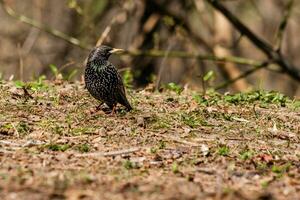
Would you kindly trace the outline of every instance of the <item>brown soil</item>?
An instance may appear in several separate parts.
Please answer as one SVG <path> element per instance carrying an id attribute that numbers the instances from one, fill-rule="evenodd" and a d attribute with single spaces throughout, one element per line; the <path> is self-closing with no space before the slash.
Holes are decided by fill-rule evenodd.
<path id="1" fill-rule="evenodd" d="M 209 106 L 199 105 L 193 98 L 194 91 L 183 91 L 180 95 L 170 91 L 156 93 L 146 90 L 129 92 L 129 97 L 135 109 L 128 114 L 120 107 L 116 114 L 106 114 L 101 111 L 95 111 L 98 102 L 89 95 L 81 84 L 71 84 L 63 83 L 57 84 L 47 83 L 47 87 L 36 92 L 30 90 L 26 95 L 22 89 L 16 89 L 12 82 L 0 84 L 0 199 L 171 199 L 300 199 L 300 111 L 287 106 L 283 107 L 273 104 L 261 105 L 260 102 L 244 104 L 217 103 Z"/>

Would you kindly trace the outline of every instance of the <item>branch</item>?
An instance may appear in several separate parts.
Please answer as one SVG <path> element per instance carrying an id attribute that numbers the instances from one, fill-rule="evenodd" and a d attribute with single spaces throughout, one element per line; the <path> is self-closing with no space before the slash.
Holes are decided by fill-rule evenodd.
<path id="1" fill-rule="evenodd" d="M 96 44 L 96 46 L 100 46 L 104 41 L 107 37 L 110 32 L 112 27 L 115 23 L 116 19 L 116 16 L 114 16 L 107 27 L 105 28 L 101 35 Z"/>
<path id="2" fill-rule="evenodd" d="M 142 149 L 139 147 L 134 147 L 136 148 L 131 148 L 117 151 L 105 152 L 100 152 L 90 153 L 80 154 L 74 155 L 77 157 L 94 157 L 92 156 L 101 157 L 110 157 L 122 155 L 134 153 L 139 151 Z"/>
<path id="3" fill-rule="evenodd" d="M 213 88 L 216 90 L 217 90 L 227 87 L 232 84 L 239 80 L 244 78 L 261 69 L 267 67 L 269 63 L 265 62 L 266 63 L 262 63 L 262 65 L 255 67 L 247 71 L 246 71 L 237 77 L 229 80 Z"/>
<path id="4" fill-rule="evenodd" d="M 173 58 L 171 57 L 178 58 L 182 58 L 189 59 L 193 58 L 196 59 L 213 61 L 220 62 L 230 62 L 239 64 L 244 65 L 248 65 L 256 67 L 260 66 L 263 62 L 255 60 L 239 57 L 232 56 L 224 57 L 219 57 L 212 55 L 193 53 L 191 53 L 183 51 L 169 51 L 166 56 L 166 52 L 167 51 L 159 50 L 151 50 L 143 51 L 137 50 L 134 50 L 130 51 L 126 51 L 120 54 L 121 55 L 139 56 L 158 57 L 163 57 L 168 56 L 166 57 Z"/>
<path id="5" fill-rule="evenodd" d="M 79 47 L 83 49 L 89 49 L 91 48 L 85 45 L 79 40 L 55 29 L 53 29 L 38 22 L 34 20 L 23 15 L 20 15 L 18 14 L 2 0 L 0 0 L 0 5 L 1 3 L 3 7 L 5 12 L 12 17 L 22 22 L 39 29 L 48 33 L 56 37 L 64 40 L 71 44 Z"/>
<path id="6" fill-rule="evenodd" d="M 243 35 L 244 35 L 250 40 L 260 49 L 266 54 L 269 56 L 269 55 L 273 50 L 272 46 L 267 43 L 267 42 L 260 38 L 259 38 L 247 27 L 235 16 L 217 0 L 207 0 L 207 2 L 211 4 L 214 8 L 223 14 L 235 27 Z"/>
<path id="7" fill-rule="evenodd" d="M 298 81 L 300 81 L 300 71 L 294 66 L 289 63 L 280 53 L 280 52 L 275 51 L 272 46 L 262 39 L 257 36 L 226 8 L 221 4 L 219 0 L 205 0 L 210 4 L 217 10 L 223 14 L 239 32 L 245 36 L 258 48 L 267 55 L 268 58 L 282 68 L 284 72 L 294 79 Z"/>
<path id="8" fill-rule="evenodd" d="M 285 6 L 284 13 L 283 17 L 280 23 L 278 31 L 276 35 L 276 41 L 275 50 L 279 52 L 280 51 L 281 51 L 282 42 L 283 38 L 284 32 L 285 31 L 287 26 L 288 20 L 290 17 L 292 11 L 293 3 L 294 5 L 294 0 L 290 0 Z"/>

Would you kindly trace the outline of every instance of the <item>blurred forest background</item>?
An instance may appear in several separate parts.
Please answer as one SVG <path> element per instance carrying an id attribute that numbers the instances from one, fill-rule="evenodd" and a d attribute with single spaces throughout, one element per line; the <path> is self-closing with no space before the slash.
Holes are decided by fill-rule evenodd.
<path id="1" fill-rule="evenodd" d="M 112 56 L 111 61 L 123 71 L 130 69 L 133 75 L 135 87 L 143 87 L 154 80 L 160 84 L 172 82 L 200 90 L 206 87 L 215 87 L 221 91 L 246 91 L 250 89 L 258 89 L 277 90 L 291 96 L 300 96 L 299 78 L 297 72 L 300 68 L 300 1 L 278 0 L 223 0 L 217 1 L 222 4 L 257 36 L 274 48 L 269 56 L 244 34 L 234 26 L 212 4 L 213 0 L 21 0 L 1 0 L 0 17 L 0 72 L 3 79 L 13 79 L 30 80 L 43 74 L 49 78 L 53 78 L 50 65 L 57 66 L 61 73 L 74 75 L 71 80 L 80 80 L 84 70 L 84 62 L 91 48 L 98 42 L 111 46 L 128 50 L 126 54 L 120 57 Z M 217 59 L 197 56 L 198 55 L 211 55 L 229 58 L 233 56 L 247 58 L 247 63 L 240 59 L 238 62 L 221 62 Z M 284 64 L 289 63 L 294 66 L 292 70 L 282 67 L 278 63 Z M 256 66 L 249 64 L 248 59 L 255 62 Z M 283 56 L 276 60 L 276 53 Z M 239 81 L 228 81 L 240 77 Z M 206 74 L 206 81 L 202 80 Z"/>

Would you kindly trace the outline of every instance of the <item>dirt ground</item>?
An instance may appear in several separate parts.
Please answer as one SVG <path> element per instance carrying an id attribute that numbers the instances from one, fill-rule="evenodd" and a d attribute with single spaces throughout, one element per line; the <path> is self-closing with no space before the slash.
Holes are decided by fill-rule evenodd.
<path id="1" fill-rule="evenodd" d="M 245 96 L 233 95 L 208 95 L 204 97 L 193 91 L 185 90 L 180 93 L 168 90 L 161 93 L 151 92 L 150 88 L 138 91 L 129 91 L 129 98 L 135 110 L 127 114 L 120 106 L 116 114 L 106 114 L 102 111 L 95 111 L 98 102 L 89 95 L 82 84 L 55 83 L 43 82 L 25 90 L 16 88 L 13 82 L 2 82 L 0 86 L 0 199 L 71 199 L 156 199 L 294 199 L 300 199 L 300 115 L 299 102 L 293 101 L 274 93 L 252 93 Z"/>

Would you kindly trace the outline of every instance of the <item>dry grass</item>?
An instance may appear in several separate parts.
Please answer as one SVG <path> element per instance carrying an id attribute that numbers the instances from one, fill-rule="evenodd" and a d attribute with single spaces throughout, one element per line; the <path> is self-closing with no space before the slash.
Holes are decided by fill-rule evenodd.
<path id="1" fill-rule="evenodd" d="M 181 199 L 299 199 L 300 193 L 300 147 L 299 143 L 300 129 L 300 110 L 292 107 L 297 103 L 280 99 L 271 103 L 267 100 L 248 102 L 229 99 L 216 95 L 204 99 L 190 91 L 184 91 L 179 95 L 175 92 L 152 93 L 146 90 L 138 91 L 130 91 L 130 98 L 135 110 L 127 114 L 121 108 L 115 116 L 93 111 L 98 102 L 91 98 L 80 83 L 72 84 L 62 83 L 56 84 L 45 82 L 39 86 L 37 91 L 27 90 L 31 94 L 24 95 L 23 89 L 16 89 L 13 82 L 0 84 L 0 157 L 1 161 L 0 176 L 0 199 Z"/>

